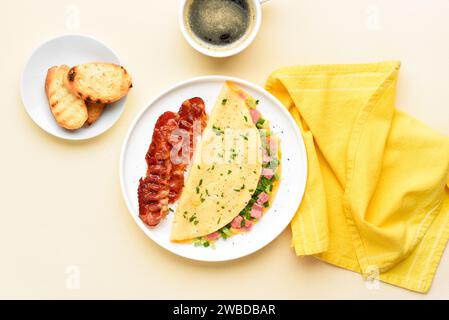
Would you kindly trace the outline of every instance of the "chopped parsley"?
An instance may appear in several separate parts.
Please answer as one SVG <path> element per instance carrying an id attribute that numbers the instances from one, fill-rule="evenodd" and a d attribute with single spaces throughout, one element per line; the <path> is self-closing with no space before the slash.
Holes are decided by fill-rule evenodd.
<path id="1" fill-rule="evenodd" d="M 215 132 L 217 136 L 221 136 L 219 135 L 224 134 L 224 131 L 220 128 L 214 125 L 213 124 L 212 128 L 214 132 Z"/>
<path id="2" fill-rule="evenodd" d="M 196 213 L 194 213 L 188 220 L 189 222 L 194 224 L 195 226 L 198 225 L 199 221 L 196 215 Z"/>

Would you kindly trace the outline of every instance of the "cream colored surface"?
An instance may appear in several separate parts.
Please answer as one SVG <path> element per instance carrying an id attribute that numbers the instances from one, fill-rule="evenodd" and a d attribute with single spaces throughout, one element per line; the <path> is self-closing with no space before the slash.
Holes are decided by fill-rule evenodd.
<path id="1" fill-rule="evenodd" d="M 173 83 L 196 75 L 222 74 L 240 77 L 262 85 L 272 70 L 283 65 L 329 63 L 350 63 L 397 59 L 402 61 L 397 106 L 449 136 L 449 44 L 446 40 L 449 29 L 448 0 L 342 0 L 273 0 L 264 5 L 262 26 L 258 38 L 245 52 L 233 58 L 218 60 L 201 56 L 183 40 L 177 25 L 177 1 L 129 0 L 125 4 L 106 1 L 59 1 L 5 0 L 0 25 L 2 44 L 0 59 L 3 122 L 0 131 L 1 160 L 0 175 L 0 298 L 202 298 L 232 298 L 366 298 L 379 299 L 402 298 L 449 298 L 449 257 L 447 249 L 429 295 L 421 295 L 384 284 L 374 285 L 364 283 L 360 275 L 333 267 L 317 260 L 297 258 L 290 247 L 290 230 L 260 252 L 238 261 L 215 264 L 192 262 L 175 256 L 161 249 L 141 232 L 128 214 L 120 192 L 118 173 L 118 159 L 121 145 L 130 122 L 148 100 Z M 63 33 L 83 33 L 93 35 L 113 48 L 134 79 L 134 88 L 130 93 L 125 112 L 114 128 L 98 138 L 84 142 L 67 142 L 50 136 L 36 126 L 25 112 L 20 99 L 19 82 L 24 65 L 32 50 L 44 40 Z M 233 283 L 239 283 L 239 291 L 229 285 L 231 278 Z"/>

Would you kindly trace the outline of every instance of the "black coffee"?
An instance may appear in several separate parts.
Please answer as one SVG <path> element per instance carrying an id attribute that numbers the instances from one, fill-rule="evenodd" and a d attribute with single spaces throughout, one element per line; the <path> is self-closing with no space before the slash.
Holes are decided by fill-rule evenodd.
<path id="1" fill-rule="evenodd" d="M 193 0 L 189 8 L 188 15 L 188 22 L 193 33 L 202 40 L 214 46 L 226 46 L 235 42 L 243 37 L 249 28 L 251 23 L 251 9 L 247 0 Z"/>

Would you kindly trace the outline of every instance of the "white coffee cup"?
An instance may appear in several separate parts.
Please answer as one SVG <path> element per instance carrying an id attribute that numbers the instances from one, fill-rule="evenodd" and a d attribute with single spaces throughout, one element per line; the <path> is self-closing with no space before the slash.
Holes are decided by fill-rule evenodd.
<path id="1" fill-rule="evenodd" d="M 228 46 L 219 47 L 209 46 L 202 41 L 196 38 L 190 30 L 188 30 L 186 15 L 187 6 L 192 0 L 180 0 L 180 3 L 178 15 L 178 20 L 181 31 L 184 37 L 192 47 L 201 53 L 211 57 L 228 57 L 239 53 L 248 47 L 254 40 L 260 28 L 262 16 L 261 4 L 269 0 L 247 0 L 253 7 L 253 20 L 248 34 L 243 37 L 242 40 Z"/>

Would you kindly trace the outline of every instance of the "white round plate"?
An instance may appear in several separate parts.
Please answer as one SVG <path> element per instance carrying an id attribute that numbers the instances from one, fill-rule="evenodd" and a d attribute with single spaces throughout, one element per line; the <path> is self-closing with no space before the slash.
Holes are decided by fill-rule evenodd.
<path id="1" fill-rule="evenodd" d="M 304 144 L 299 129 L 290 115 L 277 99 L 260 87 L 239 79 L 221 76 L 209 76 L 192 79 L 181 83 L 169 89 L 147 105 L 137 117 L 130 128 L 123 145 L 121 154 L 120 169 L 121 188 L 129 211 L 137 224 L 151 239 L 164 248 L 178 255 L 195 260 L 206 261 L 223 261 L 235 259 L 248 255 L 264 247 L 276 238 L 289 224 L 298 208 L 303 196 L 307 175 L 307 158 Z M 156 228 L 150 228 L 145 225 L 138 216 L 138 206 L 137 191 L 139 179 L 146 174 L 146 166 L 145 155 L 150 144 L 155 123 L 159 116 L 166 111 L 177 111 L 184 100 L 197 96 L 204 99 L 207 113 L 210 114 L 221 89 L 227 79 L 238 84 L 244 90 L 260 101 L 258 108 L 264 117 L 270 122 L 271 128 L 280 138 L 280 146 L 282 153 L 282 171 L 280 185 L 271 207 L 255 225 L 250 232 L 237 235 L 227 239 L 219 239 L 216 243 L 215 248 L 196 247 L 192 244 L 184 244 L 172 243 L 169 239 L 173 214 L 172 212 Z"/>
<path id="2" fill-rule="evenodd" d="M 21 82 L 21 92 L 23 103 L 27 112 L 36 124 L 49 133 L 60 138 L 71 140 L 82 140 L 91 138 L 99 135 L 113 126 L 121 115 L 125 105 L 126 97 L 119 101 L 106 107 L 101 117 L 91 126 L 73 131 L 67 130 L 59 126 L 56 122 L 50 110 L 45 92 L 45 81 L 48 69 L 53 66 L 57 66 L 65 64 L 71 67 L 79 64 L 91 62 L 108 62 L 120 64 L 119 60 L 115 53 L 104 44 L 93 38 L 81 35 L 65 35 L 47 41 L 41 45 L 33 52 L 26 65 Z"/>

